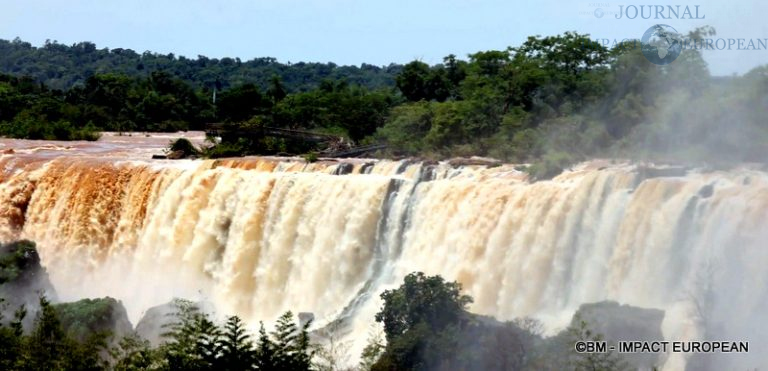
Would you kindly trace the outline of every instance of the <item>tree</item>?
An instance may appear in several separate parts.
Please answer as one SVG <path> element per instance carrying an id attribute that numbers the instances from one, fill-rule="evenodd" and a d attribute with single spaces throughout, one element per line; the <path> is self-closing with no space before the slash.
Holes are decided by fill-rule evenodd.
<path id="1" fill-rule="evenodd" d="M 281 101 L 287 96 L 287 93 L 283 86 L 282 82 L 279 76 L 273 74 L 271 81 L 270 86 L 267 93 L 272 99 L 273 105 L 276 105 Z"/>
<path id="2" fill-rule="evenodd" d="M 269 102 L 265 102 L 264 98 L 256 85 L 252 84 L 245 84 L 240 86 L 232 88 L 222 93 L 217 103 L 218 119 L 227 122 L 240 122 L 245 121 L 258 114 L 264 112 Z"/>
<path id="3" fill-rule="evenodd" d="M 433 330 L 440 330 L 453 323 L 457 322 L 468 304 L 472 302 L 472 297 L 461 294 L 461 285 L 456 282 L 446 282 L 441 276 L 427 276 L 420 272 L 415 272 L 406 276 L 403 284 L 398 289 L 387 290 L 380 295 L 385 304 L 382 309 L 375 317 L 376 321 L 382 323 L 388 342 L 423 323 Z"/>
<path id="4" fill-rule="evenodd" d="M 87 299 L 78 302 L 53 305 L 44 295 L 39 300 L 39 307 L 30 336 L 25 336 L 22 330 L 22 322 L 27 312 L 23 306 L 17 310 L 10 325 L 14 340 L 4 352 L 17 352 L 15 357 L 8 353 L 0 358 L 0 362 L 11 362 L 12 366 L 3 369 L 52 369 L 75 370 L 102 370 L 108 366 L 106 357 L 108 333 L 103 332 L 99 325 L 107 326 L 104 322 L 110 321 L 110 314 L 102 310 L 103 307 L 91 302 Z M 94 301 L 107 304 L 108 300 L 98 300 Z M 7 333 L 0 325 L 0 334 Z"/>
<path id="5" fill-rule="evenodd" d="M 93 73 L 111 72 L 134 78 L 145 78 L 154 71 L 164 71 L 183 80 L 194 89 L 213 89 L 219 81 L 219 90 L 254 82 L 262 91 L 268 89 L 272 75 L 278 75 L 284 83 L 286 91 L 290 93 L 312 90 L 324 79 L 346 79 L 373 89 L 394 87 L 394 75 L 403 67 L 396 64 L 385 67 L 364 64 L 360 66 L 340 66 L 333 63 L 280 63 L 275 58 L 265 57 L 242 61 L 238 58 L 209 58 L 201 55 L 194 58 L 149 52 L 140 54 L 130 49 L 118 48 L 99 48 L 91 42 L 67 45 L 49 41 L 39 48 L 21 40 L 15 41 L 0 40 L 0 72 L 31 76 L 35 81 L 44 83 L 54 89 L 63 91 L 84 83 Z"/>
<path id="6" fill-rule="evenodd" d="M 384 291 L 381 296 L 384 302 L 382 309 L 375 316 L 376 321 L 383 324 L 387 342 L 387 346 L 385 352 L 372 368 L 374 370 L 439 368 L 446 363 L 446 359 L 457 350 L 458 332 L 465 318 L 465 307 L 472 302 L 471 297 L 461 294 L 461 285 L 455 282 L 445 282 L 441 276 L 427 276 L 420 272 L 406 275 L 402 285 L 397 289 Z"/>
<path id="7" fill-rule="evenodd" d="M 384 343 L 383 334 L 379 332 L 374 332 L 369 335 L 367 343 L 362 352 L 359 366 L 363 371 L 367 371 L 372 369 L 383 353 L 386 347 Z"/>
<path id="8" fill-rule="evenodd" d="M 220 354 L 216 362 L 216 368 L 222 370 L 230 370 L 230 371 L 254 369 L 256 366 L 256 361 L 257 353 L 251 340 L 245 329 L 243 321 L 237 316 L 230 316 L 226 323 L 218 345 L 219 346 Z"/>
<path id="9" fill-rule="evenodd" d="M 396 85 L 403 95 L 410 101 L 430 100 L 431 96 L 428 86 L 428 81 L 430 77 L 430 70 L 429 65 L 420 61 L 413 61 L 405 65 L 401 73 L 396 76 Z"/>
<path id="10" fill-rule="evenodd" d="M 270 338 L 265 329 L 263 323 L 260 324 L 258 343 L 256 354 L 256 369 L 261 370 L 269 370 L 275 368 L 277 362 L 275 358 L 275 345 Z"/>
<path id="11" fill-rule="evenodd" d="M 574 32 L 566 32 L 562 35 L 545 37 L 531 36 L 520 47 L 510 48 L 516 61 L 531 61 L 540 69 L 546 72 L 547 78 L 546 90 L 542 91 L 542 96 L 546 104 L 557 111 L 567 102 L 560 97 L 569 97 L 568 101 L 580 108 L 594 97 L 600 96 L 604 90 L 604 80 L 601 75 L 606 73 L 611 54 L 609 49 L 596 41 L 591 40 L 588 35 L 584 35 Z"/>
<path id="12" fill-rule="evenodd" d="M 66 365 L 66 357 L 68 353 L 68 345 L 66 336 L 55 309 L 45 296 L 41 296 L 39 300 L 40 309 L 36 318 L 34 328 L 30 337 L 27 345 L 29 349 L 29 364 L 33 369 L 44 370 L 63 369 Z"/>
<path id="13" fill-rule="evenodd" d="M 610 350 L 606 352 L 585 352 L 576 354 L 570 365 L 577 371 L 616 371 L 625 369 L 626 365 L 622 361 L 614 352 Z M 600 334 L 595 334 L 588 326 L 586 322 L 577 315 L 574 319 L 575 324 L 568 328 L 568 333 L 570 337 L 572 345 L 578 342 L 602 342 L 604 337 Z"/>
<path id="14" fill-rule="evenodd" d="M 5 309 L 5 299 L 0 298 L 0 369 L 7 370 L 19 368 L 21 362 L 24 354 L 24 337 L 22 323 L 27 313 L 24 305 L 15 311 L 13 320 L 9 325 L 5 325 L 2 314 Z"/>
<path id="15" fill-rule="evenodd" d="M 111 367 L 117 371 L 134 371 L 160 368 L 160 354 L 156 350 L 151 348 L 149 342 L 135 334 L 123 337 L 119 342 L 118 345 L 110 349 L 110 355 L 113 360 Z"/>
<path id="16" fill-rule="evenodd" d="M 442 59 L 446 72 L 446 77 L 450 83 L 448 89 L 451 98 L 456 99 L 461 98 L 459 88 L 461 83 L 467 76 L 467 61 L 458 60 L 455 55 L 451 54 Z"/>
<path id="17" fill-rule="evenodd" d="M 294 322 L 293 313 L 288 311 L 278 319 L 275 330 L 271 334 L 273 340 L 271 341 L 273 352 L 272 358 L 273 362 L 274 370 L 310 370 L 312 363 L 312 358 L 315 353 L 311 346 L 309 339 L 308 329 L 312 321 L 308 321 L 304 325 L 299 325 Z"/>
<path id="18" fill-rule="evenodd" d="M 162 346 L 161 352 L 171 370 L 205 370 L 212 369 L 216 361 L 220 336 L 220 329 L 209 319 L 207 314 L 201 313 L 198 307 L 191 302 L 180 299 L 174 299 L 174 305 L 177 311 L 172 314 L 176 320 L 167 326 L 170 330 L 162 335 L 171 341 Z"/>

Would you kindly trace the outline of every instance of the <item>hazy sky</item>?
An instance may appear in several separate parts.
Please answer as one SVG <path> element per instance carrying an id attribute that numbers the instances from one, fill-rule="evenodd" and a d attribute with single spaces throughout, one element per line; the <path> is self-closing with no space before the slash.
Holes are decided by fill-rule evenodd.
<path id="1" fill-rule="evenodd" d="M 702 25 L 714 25 L 720 38 L 768 39 L 768 1 L 734 1 L 652 2 L 658 4 L 699 5 L 699 14 L 704 20 L 615 19 L 611 12 L 617 12 L 620 6 L 639 5 L 648 3 L 597 1 L 539 1 L 517 2 L 509 0 L 401 0 L 379 1 L 329 0 L 227 0 L 215 1 L 193 0 L 91 0 L 73 1 L 51 0 L 0 0 L 0 38 L 11 39 L 17 36 L 38 46 L 48 39 L 67 44 L 89 40 L 101 47 L 118 47 L 195 57 L 200 54 L 210 57 L 239 57 L 243 59 L 270 56 L 284 62 L 311 61 L 358 65 L 363 62 L 379 65 L 419 59 L 430 64 L 440 62 L 444 56 L 452 53 L 463 57 L 472 52 L 518 45 L 529 35 L 552 35 L 572 30 L 608 39 L 640 38 L 646 29 L 656 23 L 668 24 L 683 33 Z M 704 53 L 714 75 L 743 73 L 755 66 L 768 63 L 768 51 L 721 50 Z M 600 19 L 593 14 L 598 7 L 605 15 Z"/>

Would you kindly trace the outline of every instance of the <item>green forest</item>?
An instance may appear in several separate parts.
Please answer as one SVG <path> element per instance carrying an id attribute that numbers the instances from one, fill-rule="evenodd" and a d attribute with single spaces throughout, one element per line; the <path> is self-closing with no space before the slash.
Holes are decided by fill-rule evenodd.
<path id="1" fill-rule="evenodd" d="M 400 286 L 380 294 L 383 303 L 374 320 L 382 330 L 371 332 L 361 355 L 349 354 L 349 343 L 338 338 L 344 325 L 336 323 L 320 328 L 288 311 L 271 325 L 260 324 L 255 332 L 238 316 L 217 317 L 204 310 L 195 302 L 175 298 L 160 327 L 162 342 L 154 345 L 137 331 L 131 327 L 121 302 L 111 298 L 85 299 L 75 302 L 57 302 L 46 297 L 39 289 L 48 285 L 46 292 L 54 293 L 32 241 L 20 241 L 0 245 L 0 369 L 7 370 L 416 370 L 622 370 L 637 364 L 617 353 L 578 353 L 573 350 L 574 342 L 606 339 L 592 326 L 600 324 L 595 318 L 618 325 L 623 331 L 635 327 L 648 337 L 660 336 L 661 310 L 655 322 L 631 323 L 648 316 L 626 306 L 605 302 L 582 306 L 568 327 L 553 336 L 544 336 L 542 324 L 537 320 L 525 318 L 504 322 L 469 312 L 466 307 L 474 300 L 463 292 L 460 284 L 418 272 L 407 275 Z M 34 303 L 23 302 L 38 295 Z M 651 362 L 659 362 L 653 354 Z"/>
<path id="2" fill-rule="evenodd" d="M 593 157 L 634 158 L 719 166 L 735 162 L 763 162 L 768 151 L 768 125 L 763 117 L 768 108 L 768 66 L 757 67 L 743 76 L 711 77 L 701 50 L 685 50 L 675 62 L 661 67 L 647 61 L 635 42 L 606 46 L 580 33 L 568 32 L 555 36 L 531 36 L 523 44 L 502 50 L 479 51 L 462 58 L 450 54 L 440 64 L 430 65 L 417 60 L 404 65 L 341 67 L 331 64 L 281 64 L 267 57 L 246 62 L 228 59 L 187 58 L 117 49 L 98 49 L 91 42 L 66 46 L 53 42 L 37 48 L 19 40 L 0 42 L 0 106 L 0 135 L 32 139 L 96 140 L 101 132 L 202 130 L 207 123 L 224 123 L 237 130 L 271 127 L 310 131 L 338 136 L 355 145 L 383 144 L 387 147 L 373 155 L 392 158 L 413 157 L 431 160 L 460 156 L 485 156 L 511 162 L 534 164 L 528 169 L 535 178 L 549 178 L 571 164 Z M 217 145 L 201 149 L 209 157 L 269 154 L 308 154 L 314 158 L 323 149 L 316 144 L 286 139 L 225 134 Z M 711 27 L 693 30 L 686 36 L 694 39 L 715 34 Z"/>
<path id="3" fill-rule="evenodd" d="M 208 58 L 200 55 L 193 59 L 171 54 L 164 55 L 145 51 L 140 53 L 130 49 L 114 48 L 99 48 L 92 42 L 81 42 L 70 46 L 48 40 L 39 48 L 17 38 L 11 41 L 0 39 L 0 71 L 18 76 L 29 76 L 53 89 L 65 91 L 77 85 L 83 85 L 89 77 L 101 74 L 115 74 L 133 77 L 148 77 L 154 71 L 164 71 L 188 83 L 196 89 L 225 89 L 250 83 L 256 84 L 262 90 L 267 88 L 272 76 L 279 76 L 290 92 L 308 91 L 316 88 L 323 79 L 339 80 L 345 79 L 352 83 L 365 86 L 372 89 L 394 86 L 394 77 L 403 66 L 395 64 L 383 67 L 364 64 L 360 66 L 338 66 L 333 63 L 279 63 L 273 57 L 258 58 L 248 61 L 242 61 L 238 58 Z"/>

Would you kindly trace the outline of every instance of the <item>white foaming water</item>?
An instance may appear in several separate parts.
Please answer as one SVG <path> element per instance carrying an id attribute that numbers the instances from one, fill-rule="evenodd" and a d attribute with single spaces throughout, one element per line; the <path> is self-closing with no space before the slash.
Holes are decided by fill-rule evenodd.
<path id="1" fill-rule="evenodd" d="M 549 181 L 530 183 L 513 167 L 454 166 L 390 161 L 305 164 L 301 161 L 270 158 L 215 161 L 146 162 L 109 160 L 84 157 L 21 161 L 4 155 L 0 217 L 0 231 L 4 240 L 27 238 L 38 242 L 41 257 L 60 296 L 66 300 L 107 295 L 123 300 L 135 324 L 143 310 L 176 297 L 210 300 L 220 313 L 236 313 L 253 324 L 274 319 L 286 310 L 314 312 L 319 327 L 340 318 L 358 355 L 380 303 L 378 296 L 384 289 L 398 286 L 403 276 L 415 270 L 460 281 L 475 301 L 469 309 L 505 320 L 526 315 L 542 319 L 551 333 L 565 327 L 579 304 L 609 299 L 633 305 L 667 310 L 662 330 L 667 340 L 715 339 L 751 341 L 755 349 L 766 342 L 768 289 L 768 174 L 747 168 L 720 172 L 692 172 L 676 177 L 643 177 L 631 164 L 597 168 L 588 164 Z M 739 359 L 745 366 L 766 364 L 765 356 L 754 353 Z M 670 355 L 665 369 L 684 368 L 685 355 Z"/>

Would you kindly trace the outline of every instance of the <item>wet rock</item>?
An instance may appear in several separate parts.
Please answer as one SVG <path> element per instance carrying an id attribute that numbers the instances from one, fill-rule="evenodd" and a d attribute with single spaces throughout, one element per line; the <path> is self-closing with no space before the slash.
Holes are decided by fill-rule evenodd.
<path id="1" fill-rule="evenodd" d="M 419 181 L 422 182 L 430 181 L 435 179 L 437 173 L 435 165 L 426 165 L 421 167 L 421 170 L 419 176 Z"/>
<path id="2" fill-rule="evenodd" d="M 404 173 L 410 165 L 414 164 L 416 162 L 413 160 L 403 160 L 397 169 L 395 173 L 399 175 L 400 174 Z"/>
<path id="3" fill-rule="evenodd" d="M 704 199 L 708 198 L 712 196 L 714 192 L 714 186 L 712 183 L 701 188 L 698 193 L 699 196 Z"/>
<path id="4" fill-rule="evenodd" d="M 337 167 L 334 172 L 334 175 L 344 175 L 349 174 L 353 171 L 354 167 L 354 165 L 350 163 L 339 163 Z"/>
<path id="5" fill-rule="evenodd" d="M 178 321 L 176 314 L 180 312 L 180 304 L 183 301 L 174 300 L 174 301 L 149 308 L 144 314 L 135 327 L 135 332 L 141 337 L 149 341 L 152 346 L 158 346 L 165 340 L 162 334 L 168 331 L 167 327 L 172 324 Z M 214 312 L 212 303 L 207 302 L 190 303 L 204 313 L 211 314 Z"/>
<path id="6" fill-rule="evenodd" d="M 303 327 L 307 322 L 314 321 L 315 317 L 313 313 L 309 312 L 300 312 L 299 314 L 298 312 L 299 323 L 299 327 Z"/>
<path id="7" fill-rule="evenodd" d="M 572 325 L 577 326 L 579 319 L 585 321 L 589 329 L 598 334 L 602 334 L 605 340 L 610 344 L 615 344 L 619 341 L 663 341 L 664 337 L 661 331 L 661 325 L 665 315 L 664 310 L 643 308 L 620 304 L 612 301 L 605 301 L 596 303 L 582 304 L 572 319 Z M 659 354 L 651 353 L 626 353 L 621 355 L 623 360 L 630 364 L 631 369 L 650 369 L 660 363 Z"/>
<path id="8" fill-rule="evenodd" d="M 369 174 L 372 170 L 375 164 L 374 162 L 367 162 L 362 165 L 360 171 L 361 174 Z"/>
<path id="9" fill-rule="evenodd" d="M 448 160 L 448 164 L 453 167 L 470 166 L 486 166 L 491 167 L 500 165 L 502 163 L 498 160 L 490 158 L 476 157 L 472 157 L 470 158 L 455 158 Z"/>
<path id="10" fill-rule="evenodd" d="M 685 167 L 678 166 L 658 167 L 642 166 L 638 166 L 636 170 L 638 174 L 639 178 L 643 179 L 643 180 L 652 178 L 663 177 L 683 177 L 687 175 L 689 168 Z"/>
<path id="11" fill-rule="evenodd" d="M 173 151 L 168 153 L 167 158 L 170 159 L 174 160 L 177 159 L 183 159 L 187 157 L 185 152 L 181 150 L 176 150 L 178 151 Z"/>

